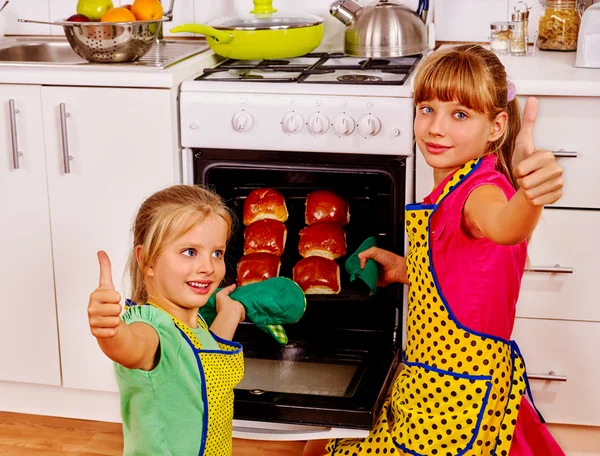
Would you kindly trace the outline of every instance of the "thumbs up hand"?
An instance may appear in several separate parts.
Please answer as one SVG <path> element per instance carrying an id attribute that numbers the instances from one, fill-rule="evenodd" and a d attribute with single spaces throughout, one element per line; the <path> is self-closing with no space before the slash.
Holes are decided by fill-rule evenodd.
<path id="1" fill-rule="evenodd" d="M 520 131 L 516 138 L 512 161 L 513 176 L 525 195 L 530 204 L 537 206 L 542 206 L 556 202 L 562 196 L 563 180 L 562 175 L 563 169 L 557 164 L 554 154 L 549 151 L 535 149 L 533 139 L 534 128 L 538 111 L 538 102 L 536 98 L 529 98 L 526 103 L 523 115 L 522 126 Z"/>
<path id="2" fill-rule="evenodd" d="M 115 289 L 113 284 L 110 259 L 104 251 L 100 251 L 97 253 L 100 269 L 100 273 L 99 286 L 90 296 L 88 308 L 88 316 L 90 328 L 93 335 L 99 339 L 112 338 L 117 334 L 121 321 L 120 315 L 122 308 L 120 304 L 121 296 Z"/>

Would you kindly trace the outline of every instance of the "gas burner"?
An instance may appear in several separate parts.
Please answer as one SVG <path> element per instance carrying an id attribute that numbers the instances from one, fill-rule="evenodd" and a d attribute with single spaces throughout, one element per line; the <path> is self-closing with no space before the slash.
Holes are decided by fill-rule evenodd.
<path id="1" fill-rule="evenodd" d="M 384 80 L 377 76 L 368 75 L 352 74 L 348 74 L 346 75 L 338 76 L 336 79 L 341 82 L 352 83 L 375 82 L 380 82 Z"/>
<path id="2" fill-rule="evenodd" d="M 421 56 L 412 56 L 397 58 L 375 58 L 353 57 L 338 53 L 314 53 L 295 58 L 268 60 L 242 60 L 228 59 L 213 68 L 206 68 L 203 75 L 199 76 L 197 80 L 248 82 L 320 83 L 327 84 L 384 85 L 403 85 L 414 69 Z"/>
<path id="3" fill-rule="evenodd" d="M 391 61 L 390 60 L 378 59 L 366 59 L 368 60 L 363 60 L 358 63 L 361 67 L 368 66 L 383 66 L 390 65 Z"/>
<path id="4" fill-rule="evenodd" d="M 260 74 L 252 74 L 245 72 L 241 72 L 239 76 L 239 79 L 243 80 L 252 79 L 264 79 L 264 76 Z"/>

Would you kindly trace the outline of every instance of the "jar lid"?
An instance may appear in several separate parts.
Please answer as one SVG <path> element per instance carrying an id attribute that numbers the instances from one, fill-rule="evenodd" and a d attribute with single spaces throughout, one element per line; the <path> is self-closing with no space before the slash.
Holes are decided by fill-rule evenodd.
<path id="1" fill-rule="evenodd" d="M 529 12 L 528 10 L 522 11 L 524 10 L 519 10 L 514 12 L 513 12 L 511 17 L 513 22 L 522 22 L 528 20 L 529 16 Z"/>
<path id="2" fill-rule="evenodd" d="M 490 25 L 490 29 L 496 31 L 505 31 L 514 29 L 514 27 L 513 23 L 509 22 L 492 22 Z"/>

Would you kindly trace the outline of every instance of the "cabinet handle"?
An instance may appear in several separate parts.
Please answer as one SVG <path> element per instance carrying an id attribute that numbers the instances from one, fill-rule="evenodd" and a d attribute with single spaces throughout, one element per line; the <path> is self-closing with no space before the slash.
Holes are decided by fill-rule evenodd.
<path id="1" fill-rule="evenodd" d="M 19 157 L 24 154 L 18 150 L 18 143 L 17 128 L 16 115 L 19 111 L 15 106 L 15 99 L 9 99 L 10 124 L 12 144 L 13 166 L 15 170 L 20 168 Z"/>
<path id="2" fill-rule="evenodd" d="M 538 380 L 549 381 L 566 382 L 567 380 L 567 376 L 560 375 L 556 375 L 554 371 L 551 371 L 547 374 L 527 374 L 527 378 L 530 380 Z"/>
<path id="3" fill-rule="evenodd" d="M 574 268 L 568 267 L 563 267 L 559 265 L 553 266 L 534 266 L 526 267 L 525 270 L 526 272 L 549 273 L 570 274 L 574 274 Z"/>
<path id="4" fill-rule="evenodd" d="M 69 174 L 71 172 L 70 167 L 70 162 L 73 158 L 69 153 L 68 137 L 67 126 L 67 118 L 71 115 L 66 112 L 66 108 L 65 103 L 60 103 L 60 116 L 61 126 L 62 142 L 63 156 L 64 170 L 65 174 Z"/>
<path id="5" fill-rule="evenodd" d="M 578 152 L 574 151 L 566 151 L 562 149 L 561 149 L 557 151 L 552 151 L 552 152 L 556 158 L 577 158 L 578 156 Z"/>

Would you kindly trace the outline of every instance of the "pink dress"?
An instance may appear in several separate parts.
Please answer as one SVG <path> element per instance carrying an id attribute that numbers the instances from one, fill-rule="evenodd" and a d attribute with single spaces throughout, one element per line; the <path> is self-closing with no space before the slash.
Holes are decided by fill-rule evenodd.
<path id="1" fill-rule="evenodd" d="M 513 329 L 517 302 L 527 255 L 526 240 L 515 246 L 501 246 L 485 238 L 473 239 L 462 230 L 461 223 L 464 204 L 473 190 L 482 185 L 493 185 L 501 188 L 509 200 L 516 192 L 504 175 L 496 170 L 496 155 L 491 155 L 485 158 L 477 170 L 444 199 L 443 203 L 433 216 L 430 225 L 433 262 L 440 287 L 456 320 L 471 330 L 497 336 L 509 341 Z M 560 448 L 525 396 L 522 400 L 509 456 L 565 456 Z M 451 175 L 423 200 L 423 204 L 435 204 Z"/>

